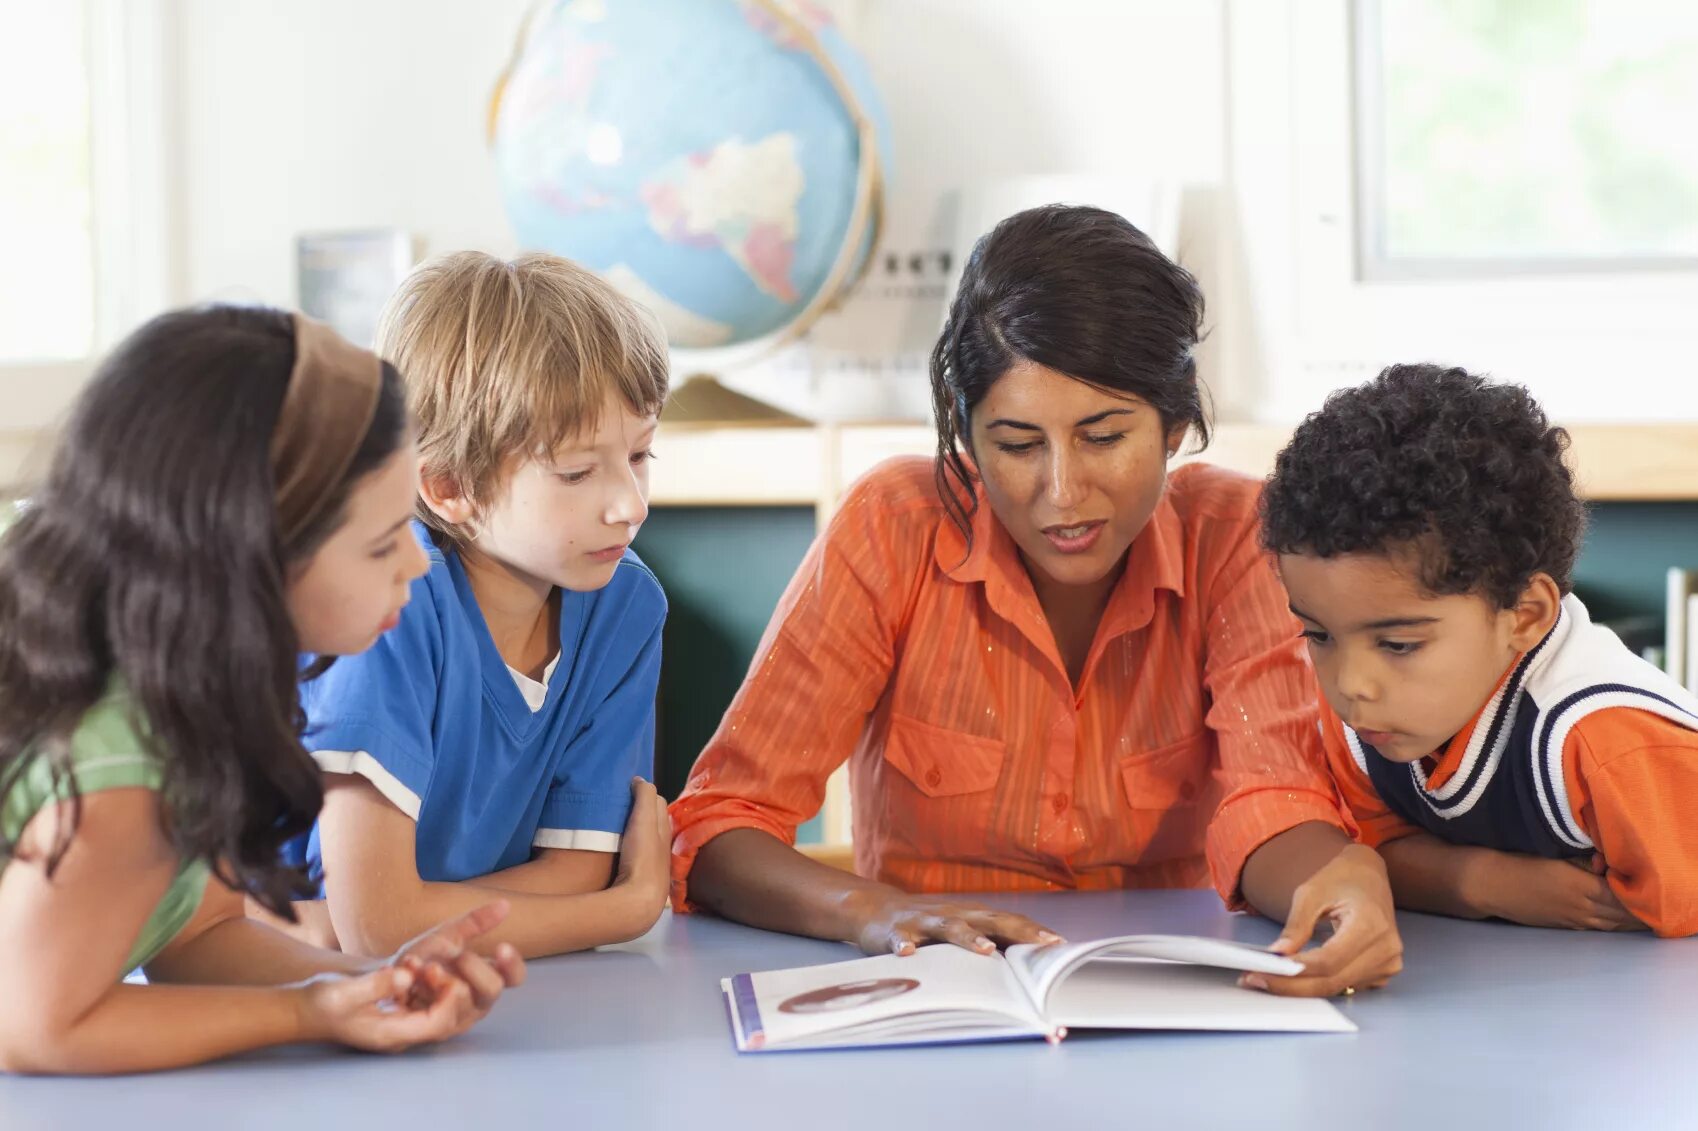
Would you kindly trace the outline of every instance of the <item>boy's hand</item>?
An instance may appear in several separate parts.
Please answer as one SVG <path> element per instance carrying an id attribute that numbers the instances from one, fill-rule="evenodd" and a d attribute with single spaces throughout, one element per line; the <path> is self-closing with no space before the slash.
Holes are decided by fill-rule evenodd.
<path id="1" fill-rule="evenodd" d="M 1472 901 L 1487 915 L 1530 926 L 1584 930 L 1620 931 L 1645 930 L 1646 926 L 1626 910 L 1607 883 L 1605 862 L 1600 855 L 1562 860 L 1503 852 L 1494 852 L 1482 857 Z"/>
<path id="2" fill-rule="evenodd" d="M 667 806 L 651 783 L 637 777 L 632 783 L 633 805 L 621 842 L 618 864 L 612 886 L 628 888 L 658 908 L 664 905 L 670 888 L 671 849 L 672 833 Z"/>

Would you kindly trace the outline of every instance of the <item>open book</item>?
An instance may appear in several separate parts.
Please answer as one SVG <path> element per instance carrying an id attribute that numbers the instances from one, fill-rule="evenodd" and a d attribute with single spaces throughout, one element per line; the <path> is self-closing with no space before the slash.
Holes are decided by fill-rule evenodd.
<path id="1" fill-rule="evenodd" d="M 888 955 L 817 966 L 742 975 L 721 981 L 740 1051 L 878 1046 L 1031 1038 L 1061 1039 L 1069 1028 L 1313 1032 L 1351 1032 L 1357 1027 L 1327 1000 L 1280 997 L 1236 986 L 1238 971 L 1289 974 L 1301 972 L 1301 963 L 1255 946 L 1206 938 L 1142 935 L 1044 947 L 1020 945 L 990 957 L 947 945 L 926 946 L 907 958 Z"/>

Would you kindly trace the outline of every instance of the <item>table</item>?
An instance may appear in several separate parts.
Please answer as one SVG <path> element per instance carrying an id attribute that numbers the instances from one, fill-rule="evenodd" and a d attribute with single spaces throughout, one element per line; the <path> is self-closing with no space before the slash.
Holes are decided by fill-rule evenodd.
<path id="1" fill-rule="evenodd" d="M 396 1058 L 316 1048 L 279 1050 L 173 1074 L 94 1080 L 0 1078 L 0 1130 L 13 1131 L 289 1128 L 293 1131 L 454 1129 L 785 1128 L 943 1129 L 1332 1127 L 1433 1130 L 1698 1127 L 1698 941 L 1552 931 L 1403 914 L 1407 969 L 1388 989 L 1341 1003 L 1361 1028 L 1351 1035 L 1073 1034 L 1066 1042 L 748 1055 L 734 1052 L 718 987 L 721 976 L 854 957 L 847 946 L 766 933 L 700 916 L 669 917 L 633 944 L 533 963 L 528 986 L 506 998 L 481 1028 L 449 1045 Z M 1227 914 L 1210 891 L 1076 893 L 1000 898 L 997 903 L 1033 916 L 1074 939 L 1133 932 L 1189 933 L 1268 943 L 1278 931 L 1265 919 Z"/>

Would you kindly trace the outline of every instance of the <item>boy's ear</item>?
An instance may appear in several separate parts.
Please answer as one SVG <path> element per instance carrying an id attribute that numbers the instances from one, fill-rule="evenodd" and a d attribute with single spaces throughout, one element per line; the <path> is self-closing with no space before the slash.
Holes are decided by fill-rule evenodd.
<path id="1" fill-rule="evenodd" d="M 1560 610 L 1562 595 L 1554 580 L 1547 574 L 1541 572 L 1535 574 L 1522 594 L 1515 608 L 1510 611 L 1513 621 L 1511 643 L 1517 652 L 1524 652 L 1535 646 L 1555 625 Z"/>
<path id="2" fill-rule="evenodd" d="M 475 517 L 475 509 L 470 498 L 464 494 L 458 482 L 452 476 L 428 473 L 421 459 L 419 494 L 428 509 L 443 521 L 456 525 L 465 525 Z"/>

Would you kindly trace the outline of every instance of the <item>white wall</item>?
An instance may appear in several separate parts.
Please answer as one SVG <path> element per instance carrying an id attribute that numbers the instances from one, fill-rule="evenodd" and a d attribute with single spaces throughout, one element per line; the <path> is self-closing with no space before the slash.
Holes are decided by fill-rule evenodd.
<path id="1" fill-rule="evenodd" d="M 509 54 L 529 0 L 290 0 L 178 0 L 178 99 L 182 120 L 179 188 L 183 213 L 179 299 L 236 298 L 288 305 L 295 301 L 294 238 L 312 230 L 392 226 L 412 231 L 422 242 L 425 254 L 470 246 L 506 253 L 513 249 L 484 142 L 485 111 L 493 82 Z"/>
<path id="2" fill-rule="evenodd" d="M 1217 293 L 1222 258 L 1227 142 L 1224 4 L 1216 0 L 865 0 L 858 31 L 893 118 L 897 191 L 888 228 L 891 243 L 914 248 L 948 238 L 950 216 L 939 204 L 952 189 L 973 189 L 1011 177 L 1067 174 L 1113 186 L 1168 180 L 1183 193 L 1178 257 L 1200 277 L 1210 302 L 1211 335 L 1199 352 L 1201 372 L 1229 416 L 1238 412 L 1237 384 L 1221 365 L 1222 323 L 1233 315 Z"/>
<path id="3" fill-rule="evenodd" d="M 529 0 L 493 0 L 475 5 L 448 0 L 307 0 L 282 6 L 266 0 L 180 0 L 178 23 L 182 228 L 180 299 L 232 298 L 286 304 L 295 301 L 292 240 L 301 231 L 383 225 L 405 228 L 422 238 L 424 254 L 463 247 L 513 251 L 483 138 L 488 92 L 512 45 Z M 892 121 L 895 169 L 885 245 L 913 251 L 945 245 L 950 234 L 938 204 L 944 192 L 1020 175 L 1070 173 L 1109 179 L 1171 178 L 1190 185 L 1181 255 L 1210 282 L 1226 148 L 1223 5 L 1217 0 L 839 0 L 833 5 L 870 60 Z M 1218 337 L 1205 346 L 1204 373 L 1212 378 Z"/>
<path id="4" fill-rule="evenodd" d="M 1436 361 L 1525 384 L 1558 421 L 1658 423 L 1698 418 L 1698 271 L 1683 269 L 1441 279 L 1361 281 L 1355 268 L 1354 101 L 1347 0 L 1227 0 L 1228 176 L 1232 200 L 1220 246 L 1227 248 L 1214 288 L 1228 310 L 1225 368 L 1238 375 L 1237 403 L 1259 419 L 1291 421 L 1319 406 L 1329 390 L 1357 382 L 1393 362 Z M 1691 136 L 1689 124 L 1673 106 L 1647 106 L 1647 121 L 1661 114 L 1671 139 Z"/>
<path id="5" fill-rule="evenodd" d="M 1482 306 L 1495 338 L 1470 338 L 1394 304 L 1376 306 L 1384 333 L 1344 305 L 1363 299 L 1342 276 L 1328 290 L 1312 287 L 1317 242 L 1338 243 L 1337 194 L 1348 194 L 1338 135 L 1318 145 L 1304 99 L 1348 107 L 1348 91 L 1311 78 L 1317 36 L 1302 26 L 1343 27 L 1344 0 L 828 0 L 866 51 L 891 113 L 895 167 L 886 245 L 903 251 L 942 247 L 952 233 L 940 204 L 945 191 L 1027 174 L 1071 173 L 1107 179 L 1165 177 L 1185 187 L 1180 256 L 1204 281 L 1212 331 L 1200 358 L 1222 418 L 1292 419 L 1315 405 L 1326 390 L 1390 359 L 1377 350 L 1455 349 L 1454 360 L 1525 378 L 1567 419 L 1630 418 L 1657 404 L 1664 415 L 1698 416 L 1698 321 L 1666 317 L 1649 330 L 1589 324 L 1590 338 L 1549 333 L 1576 323 L 1527 300 L 1519 338 L 1498 331 L 1500 305 Z M 295 236 L 313 230 L 392 226 L 413 232 L 425 254 L 464 247 L 513 252 L 484 138 L 487 99 L 531 0 L 124 0 L 140 12 L 156 11 L 164 92 L 159 137 L 164 300 L 238 299 L 293 304 Z M 4 384 L 10 421 L 0 421 L 0 461 L 68 402 L 76 383 L 59 375 Z M 1589 310 L 1632 310 L 1630 291 Z M 914 315 L 906 337 L 925 340 L 929 315 Z M 849 317 L 837 318 L 839 335 L 862 333 Z M 1621 342 L 1638 350 L 1626 365 Z"/>
<path id="6" fill-rule="evenodd" d="M 159 71 L 159 219 L 158 305 L 217 299 L 295 304 L 294 239 L 303 232 L 385 226 L 410 231 L 423 255 L 470 246 L 505 255 L 517 249 L 502 210 L 484 135 L 489 92 L 512 47 L 531 0 L 145 0 L 157 45 L 136 67 Z M 891 117 L 895 168 L 885 225 L 886 246 L 909 252 L 945 246 L 953 232 L 942 194 L 1018 176 L 1066 173 L 1111 181 L 1165 178 L 1185 186 L 1180 256 L 1204 281 L 1214 330 L 1200 358 L 1224 416 L 1245 415 L 1240 365 L 1222 366 L 1221 357 L 1234 339 L 1227 206 L 1226 0 L 826 0 L 867 55 Z M 24 430 L 47 426 L 74 394 L 77 382 L 66 376 L 34 385 Z M 0 430 L 0 482 L 12 476 L 30 434 Z M 899 337 L 928 346 L 936 314 L 919 310 Z M 846 316 L 834 322 L 839 339 L 863 331 Z M 834 319 L 828 315 L 819 336 L 832 340 Z"/>
<path id="7" fill-rule="evenodd" d="M 903 199 L 898 202 L 898 225 L 950 188 L 1006 176 L 1071 172 L 1138 179 L 1155 176 L 1218 183 L 1224 169 L 1224 37 L 1220 3 L 1203 0 L 872 0 L 861 20 L 860 36 L 894 120 L 896 165 Z"/>

